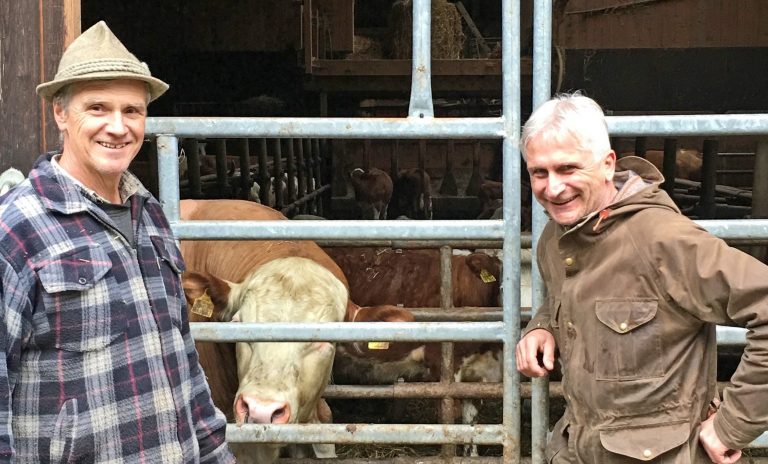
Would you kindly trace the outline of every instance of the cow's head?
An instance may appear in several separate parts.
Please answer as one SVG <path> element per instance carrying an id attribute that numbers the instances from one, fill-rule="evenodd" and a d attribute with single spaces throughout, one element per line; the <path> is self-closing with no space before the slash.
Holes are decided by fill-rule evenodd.
<path id="1" fill-rule="evenodd" d="M 218 320 L 251 323 L 290 322 L 339 322 L 344 319 L 348 296 L 346 288 L 329 270 L 306 258 L 287 257 L 274 260 L 260 266 L 239 283 L 228 282 L 210 275 L 185 274 L 184 284 L 188 299 L 193 306 L 195 296 L 209 295 L 214 307 L 213 311 Z M 319 422 L 318 410 L 324 406 L 320 398 L 329 379 L 335 350 L 334 344 L 327 342 L 239 342 L 236 347 L 239 383 L 234 405 L 234 413 L 237 423 L 296 423 Z"/>

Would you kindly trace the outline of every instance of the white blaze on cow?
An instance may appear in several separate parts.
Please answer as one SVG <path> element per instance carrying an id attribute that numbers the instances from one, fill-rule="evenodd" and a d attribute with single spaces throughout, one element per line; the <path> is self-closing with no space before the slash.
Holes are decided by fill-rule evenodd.
<path id="1" fill-rule="evenodd" d="M 190 321 L 295 322 L 339 322 L 359 316 L 357 320 L 398 320 L 411 314 L 400 308 L 361 308 L 349 300 L 346 280 L 340 268 L 313 241 L 220 241 L 182 241 L 181 248 L 188 270 L 184 277 L 184 287 L 190 309 Z M 220 343 L 197 343 L 200 362 L 207 376 L 215 404 L 237 423 L 270 423 L 274 424 L 331 422 L 330 409 L 321 397 L 330 376 L 334 354 L 334 344 L 326 342 L 243 342 L 235 345 Z M 181 219 L 186 220 L 288 220 L 281 213 L 262 205 L 242 200 L 183 200 L 181 204 Z M 272 444 L 244 445 L 231 444 L 240 462 L 270 463 L 278 458 L 280 447 Z M 315 457 L 335 457 L 333 445 L 312 445 Z M 303 447 L 289 446 L 293 458 L 305 457 Z"/>

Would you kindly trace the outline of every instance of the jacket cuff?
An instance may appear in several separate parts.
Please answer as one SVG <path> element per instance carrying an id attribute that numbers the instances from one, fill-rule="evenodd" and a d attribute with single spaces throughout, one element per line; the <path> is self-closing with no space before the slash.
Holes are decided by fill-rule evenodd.
<path id="1" fill-rule="evenodd" d="M 531 330 L 542 329 L 546 330 L 551 333 L 553 332 L 551 325 L 549 315 L 542 315 L 536 314 L 531 320 L 521 334 L 521 338 L 528 334 Z"/>
<path id="2" fill-rule="evenodd" d="M 742 433 L 743 427 L 739 427 L 726 407 L 721 407 L 715 416 L 713 423 L 714 429 L 721 442 L 730 449 L 741 450 L 752 442 L 756 437 Z"/>

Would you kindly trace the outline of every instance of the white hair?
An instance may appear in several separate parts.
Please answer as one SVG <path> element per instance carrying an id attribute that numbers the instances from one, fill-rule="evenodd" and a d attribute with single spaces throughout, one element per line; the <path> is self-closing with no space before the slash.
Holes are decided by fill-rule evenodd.
<path id="1" fill-rule="evenodd" d="M 536 109 L 525 124 L 522 130 L 521 141 L 521 151 L 525 157 L 527 148 L 532 142 L 546 141 L 549 146 L 574 147 L 581 152 L 592 153 L 595 159 L 599 159 L 611 150 L 610 141 L 605 117 L 602 109 L 593 99 L 576 92 L 571 94 L 559 94 L 543 104 Z"/>

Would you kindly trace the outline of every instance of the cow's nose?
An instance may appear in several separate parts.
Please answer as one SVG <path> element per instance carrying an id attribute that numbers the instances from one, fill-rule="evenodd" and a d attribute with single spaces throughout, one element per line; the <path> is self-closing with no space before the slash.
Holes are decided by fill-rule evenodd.
<path id="1" fill-rule="evenodd" d="M 254 397 L 243 395 L 238 401 L 237 409 L 239 416 L 242 412 L 243 415 L 247 414 L 247 418 L 243 418 L 251 423 L 270 424 L 284 424 L 289 421 L 291 412 L 290 406 L 287 402 L 279 401 L 267 401 Z"/>

